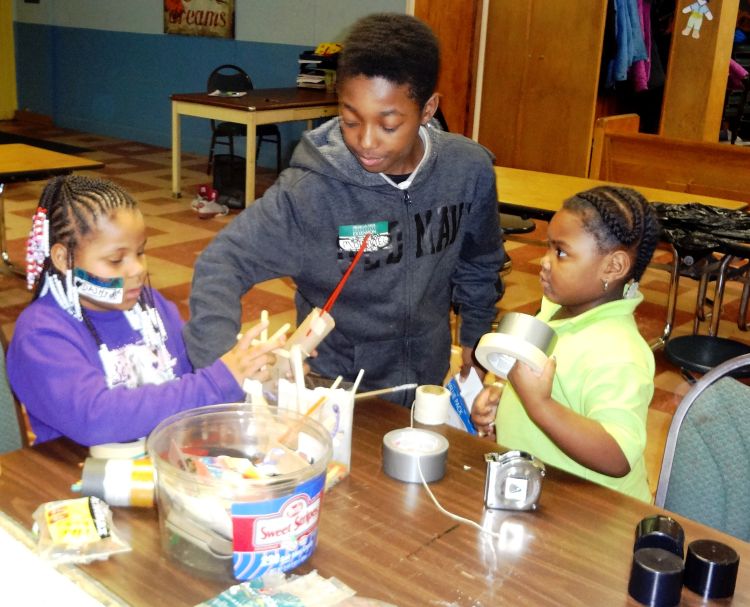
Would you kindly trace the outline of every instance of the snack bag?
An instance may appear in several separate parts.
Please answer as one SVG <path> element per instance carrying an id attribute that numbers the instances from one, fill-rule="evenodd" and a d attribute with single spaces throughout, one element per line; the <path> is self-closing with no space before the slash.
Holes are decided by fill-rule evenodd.
<path id="1" fill-rule="evenodd" d="M 106 560 L 112 554 L 131 550 L 130 545 L 120 539 L 112 523 L 112 513 L 106 502 L 94 496 L 48 502 L 40 505 L 33 514 L 34 521 L 34 530 L 37 535 L 37 554 L 57 564 L 66 563 L 88 563 L 95 560 Z"/>

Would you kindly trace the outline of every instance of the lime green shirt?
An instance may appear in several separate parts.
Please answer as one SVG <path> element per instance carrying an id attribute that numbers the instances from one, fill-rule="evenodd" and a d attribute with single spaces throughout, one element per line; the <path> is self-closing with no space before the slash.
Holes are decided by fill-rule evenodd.
<path id="1" fill-rule="evenodd" d="M 562 320 L 549 320 L 560 307 L 543 298 L 541 309 L 537 317 L 546 322 L 556 331 L 558 338 L 554 351 L 557 367 L 552 389 L 552 398 L 579 414 L 599 422 L 615 439 L 629 462 L 631 470 L 625 477 L 617 478 L 595 472 L 577 463 L 562 451 L 528 417 L 515 391 L 508 381 L 503 391 L 496 418 L 497 442 L 505 447 L 529 452 L 548 464 L 643 500 L 651 502 L 652 498 L 648 485 L 644 459 L 647 413 L 653 395 L 655 366 L 652 352 L 638 330 L 633 313 L 644 297 L 639 293 L 635 298 L 618 300 L 604 304 L 575 317 Z"/>

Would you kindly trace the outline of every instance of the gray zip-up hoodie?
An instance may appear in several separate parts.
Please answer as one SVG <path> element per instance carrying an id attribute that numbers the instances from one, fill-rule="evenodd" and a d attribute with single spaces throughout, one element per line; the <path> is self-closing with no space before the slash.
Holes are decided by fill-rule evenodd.
<path id="1" fill-rule="evenodd" d="M 365 171 L 344 144 L 337 117 L 303 136 L 288 167 L 266 193 L 222 230 L 200 256 L 196 263 L 190 300 L 191 318 L 183 333 L 193 365 L 205 367 L 233 346 L 240 324 L 240 297 L 255 284 L 277 277 L 289 276 L 296 282 L 297 323 L 301 322 L 314 306 L 322 307 L 351 263 L 364 232 L 372 233 L 366 250 L 330 311 L 337 326 L 318 347 L 318 356 L 309 360 L 312 369 L 325 376 L 353 380 L 360 368 L 365 370 L 362 388 L 367 389 L 409 383 L 440 384 L 448 370 L 451 344 L 449 317 L 451 302 L 461 308 L 461 344 L 471 346 L 489 329 L 503 288 L 498 275 L 505 257 L 500 234 L 492 156 L 485 148 L 462 136 L 422 127 L 421 136 L 429 138 L 428 152 L 411 183 L 403 190 L 388 182 L 383 175 Z M 395 394 L 397 403 L 407 396 Z"/>

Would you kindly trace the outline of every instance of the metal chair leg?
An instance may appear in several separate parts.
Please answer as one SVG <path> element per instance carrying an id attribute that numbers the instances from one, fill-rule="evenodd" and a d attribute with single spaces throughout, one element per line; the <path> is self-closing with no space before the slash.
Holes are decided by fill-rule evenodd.
<path id="1" fill-rule="evenodd" d="M 680 267 L 682 260 L 680 255 L 676 248 L 672 244 L 672 266 L 670 274 L 670 283 L 667 301 L 667 311 L 664 328 L 660 337 L 650 344 L 651 351 L 658 350 L 664 346 L 669 338 L 673 328 L 676 312 L 676 308 L 680 275 Z"/>
<path id="2" fill-rule="evenodd" d="M 750 299 L 750 263 L 748 263 L 746 267 L 743 282 L 743 288 L 740 301 L 738 314 L 737 325 L 740 330 L 744 331 L 748 331 L 747 316 L 748 303 Z"/>
<path id="3" fill-rule="evenodd" d="M 724 292 L 728 267 L 734 256 L 730 254 L 726 254 L 722 260 L 720 266 L 716 280 L 714 303 L 713 304 L 711 321 L 709 331 L 709 336 L 717 336 L 719 324 L 720 323 Z"/>
<path id="4" fill-rule="evenodd" d="M 212 173 L 213 165 L 214 152 L 216 143 L 216 136 L 215 131 L 212 135 L 209 153 L 208 159 L 207 172 L 208 176 Z"/>

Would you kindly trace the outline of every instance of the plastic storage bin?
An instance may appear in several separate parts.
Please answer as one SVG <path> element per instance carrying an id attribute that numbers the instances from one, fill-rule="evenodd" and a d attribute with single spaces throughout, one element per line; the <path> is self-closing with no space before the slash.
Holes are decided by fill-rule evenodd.
<path id="1" fill-rule="evenodd" d="M 289 571 L 304 562 L 315 550 L 327 465 L 333 452 L 329 432 L 317 421 L 293 412 L 274 407 L 226 404 L 198 408 L 175 415 L 163 421 L 148 437 L 147 448 L 155 468 L 157 503 L 163 549 L 169 556 L 210 577 L 252 579 L 271 571 Z M 225 470 L 227 461 L 235 470 Z"/>

